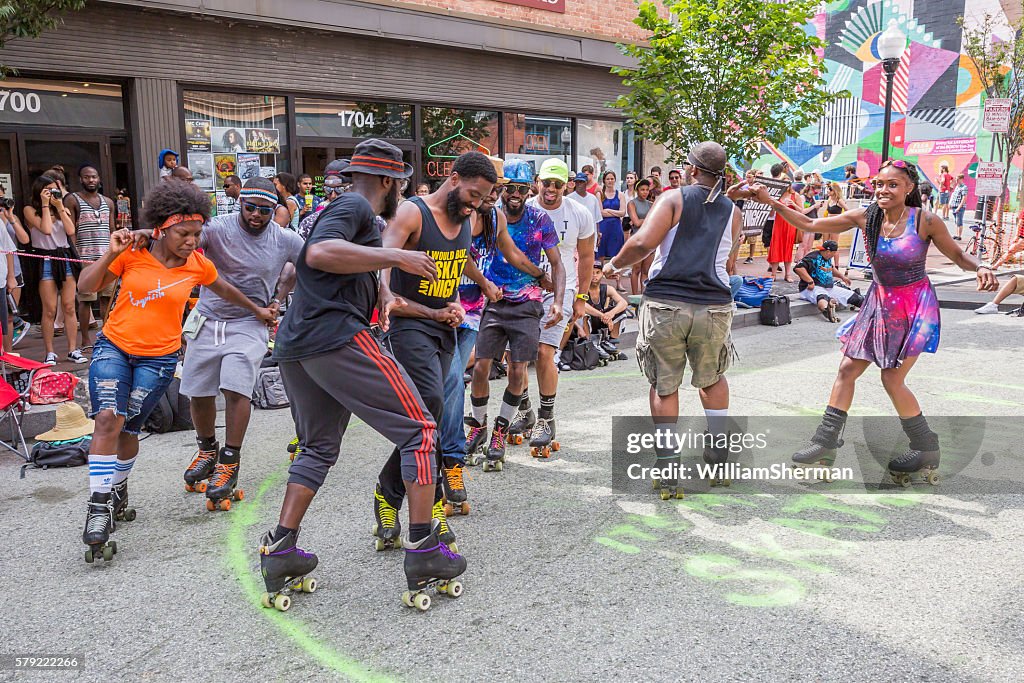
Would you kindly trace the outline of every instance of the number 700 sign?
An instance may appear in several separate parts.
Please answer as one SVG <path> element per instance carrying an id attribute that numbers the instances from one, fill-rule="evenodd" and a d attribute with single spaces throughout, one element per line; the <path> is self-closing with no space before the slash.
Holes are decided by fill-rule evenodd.
<path id="1" fill-rule="evenodd" d="M 0 90 L 0 112 L 7 111 L 11 111 L 17 113 L 27 112 L 32 113 L 38 113 L 41 109 L 41 101 L 39 95 L 34 92 L 27 92 L 4 90 Z"/>

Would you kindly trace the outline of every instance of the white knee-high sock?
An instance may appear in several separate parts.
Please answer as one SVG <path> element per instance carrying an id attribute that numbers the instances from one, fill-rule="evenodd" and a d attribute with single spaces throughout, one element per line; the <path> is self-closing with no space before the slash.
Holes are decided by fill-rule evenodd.
<path id="1" fill-rule="evenodd" d="M 89 470 L 90 491 L 93 493 L 110 493 L 116 468 L 117 455 L 99 455 L 90 453 L 88 458 Z"/>
<path id="2" fill-rule="evenodd" d="M 137 456 L 127 460 L 122 460 L 118 459 L 115 464 L 115 473 L 112 481 L 112 485 L 116 485 L 119 484 L 127 479 L 135 463 Z"/>

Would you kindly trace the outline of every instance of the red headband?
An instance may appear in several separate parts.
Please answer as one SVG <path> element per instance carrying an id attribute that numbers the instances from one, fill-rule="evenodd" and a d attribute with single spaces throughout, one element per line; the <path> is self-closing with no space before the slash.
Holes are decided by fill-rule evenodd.
<path id="1" fill-rule="evenodd" d="M 154 229 L 153 236 L 158 237 L 160 232 L 180 223 L 196 221 L 201 222 L 205 221 L 203 215 L 196 213 L 192 214 L 174 214 L 168 217 L 161 225 Z"/>

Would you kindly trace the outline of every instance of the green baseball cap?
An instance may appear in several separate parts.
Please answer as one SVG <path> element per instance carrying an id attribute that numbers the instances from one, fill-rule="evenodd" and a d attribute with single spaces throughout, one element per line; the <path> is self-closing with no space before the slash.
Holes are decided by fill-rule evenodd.
<path id="1" fill-rule="evenodd" d="M 549 158 L 542 163 L 538 176 L 538 180 L 558 180 L 564 183 L 568 182 L 569 170 L 565 162 L 557 158 Z"/>

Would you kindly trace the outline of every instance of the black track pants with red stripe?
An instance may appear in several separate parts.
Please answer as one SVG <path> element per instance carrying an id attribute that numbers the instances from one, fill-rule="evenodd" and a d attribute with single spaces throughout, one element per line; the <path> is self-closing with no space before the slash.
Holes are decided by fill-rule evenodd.
<path id="1" fill-rule="evenodd" d="M 416 320 L 407 325 L 405 318 L 393 321 L 391 330 L 384 339 L 384 345 L 407 371 L 429 411 L 436 421 L 440 420 L 444 406 L 444 379 L 450 367 L 454 345 L 454 332 L 449 328 L 452 343 L 446 344 L 435 332 L 423 330 Z M 401 508 L 405 496 L 404 469 L 399 470 L 402 463 L 400 451 L 396 449 L 383 466 L 378 479 L 385 499 L 396 508 Z M 438 474 L 434 502 L 441 499 L 442 489 Z M 438 451 L 438 466 L 440 456 Z"/>
<path id="2" fill-rule="evenodd" d="M 338 459 L 343 435 L 353 414 L 395 444 L 400 457 L 402 479 L 424 485 L 436 484 L 436 424 L 407 372 L 366 330 L 360 332 L 344 347 L 309 359 L 281 362 L 279 367 L 291 404 L 291 412 L 303 446 L 289 469 L 289 483 L 296 483 L 317 491 L 324 482 L 328 472 Z"/>

